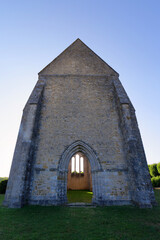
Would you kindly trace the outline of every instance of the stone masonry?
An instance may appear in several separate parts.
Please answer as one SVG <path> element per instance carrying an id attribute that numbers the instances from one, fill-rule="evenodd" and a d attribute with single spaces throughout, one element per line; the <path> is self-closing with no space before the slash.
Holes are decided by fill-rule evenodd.
<path id="1" fill-rule="evenodd" d="M 29 98 L 24 109 L 11 169 L 5 198 L 4 205 L 10 207 L 21 207 L 26 204 L 34 205 L 62 205 L 67 203 L 67 181 L 68 167 L 71 157 L 79 151 L 86 156 L 91 166 L 91 171 L 93 195 L 93 204 L 100 205 L 126 205 L 133 204 L 142 207 L 150 207 L 155 204 L 154 194 L 151 183 L 140 133 L 138 127 L 134 109 L 119 79 L 119 74 L 109 66 L 90 49 L 79 39 L 78 39 L 48 65 L 39 73 L 39 79 Z"/>

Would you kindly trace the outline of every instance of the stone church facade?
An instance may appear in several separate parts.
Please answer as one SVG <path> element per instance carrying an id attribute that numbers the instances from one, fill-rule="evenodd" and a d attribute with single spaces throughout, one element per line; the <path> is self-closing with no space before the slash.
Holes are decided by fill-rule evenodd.
<path id="1" fill-rule="evenodd" d="M 73 156 L 78 153 L 82 154 L 87 162 L 90 175 L 82 184 L 92 187 L 93 193 L 92 203 L 98 205 L 124 205 L 135 204 L 141 207 L 151 207 L 155 202 L 154 194 L 151 183 L 141 137 L 138 127 L 134 108 L 123 87 L 119 79 L 119 74 L 108 65 L 90 49 L 79 39 L 78 39 L 48 65 L 39 73 L 39 78 L 25 106 L 20 127 L 8 183 L 7 190 L 5 196 L 4 205 L 10 207 L 21 207 L 26 204 L 34 205 L 62 205 L 67 203 L 67 188 L 74 187 L 74 172 L 72 173 L 69 168 Z M 80 173 L 82 179 L 88 172 Z M 71 177 L 67 174 L 72 174 L 72 182 Z"/>

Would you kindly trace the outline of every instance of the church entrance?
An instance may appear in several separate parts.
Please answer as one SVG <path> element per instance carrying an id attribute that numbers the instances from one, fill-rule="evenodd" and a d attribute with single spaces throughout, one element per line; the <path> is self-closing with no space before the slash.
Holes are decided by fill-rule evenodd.
<path id="1" fill-rule="evenodd" d="M 93 196 L 92 189 L 92 184 L 91 167 L 87 157 L 83 153 L 79 152 L 78 152 L 72 156 L 69 162 L 68 168 L 67 183 L 67 194 L 68 202 L 82 202 L 91 203 L 92 201 L 92 194 Z"/>
<path id="2" fill-rule="evenodd" d="M 63 204 L 74 202 L 87 202 L 85 197 L 80 200 L 80 195 L 86 193 L 85 196 L 90 196 L 88 203 L 92 202 L 93 204 L 97 204 L 101 203 L 103 190 L 102 189 L 103 186 L 101 182 L 103 173 L 102 168 L 100 164 L 99 159 L 95 151 L 86 143 L 82 141 L 78 140 L 71 144 L 65 149 L 60 158 L 58 169 L 57 195 L 58 203 Z"/>

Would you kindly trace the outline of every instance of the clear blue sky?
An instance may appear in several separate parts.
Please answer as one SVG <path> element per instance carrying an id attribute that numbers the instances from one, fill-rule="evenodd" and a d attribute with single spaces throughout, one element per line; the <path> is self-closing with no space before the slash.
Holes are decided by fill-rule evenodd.
<path id="1" fill-rule="evenodd" d="M 0 94 L 1 98 L 0 105 L 0 131 L 1 135 L 0 140 L 0 149 L 1 153 L 0 164 L 0 176 L 8 176 L 10 168 L 23 108 L 36 82 L 38 77 L 37 73 L 75 40 L 79 38 L 85 43 L 120 74 L 120 79 L 128 94 L 135 108 L 147 158 L 148 163 L 160 162 L 160 85 L 160 0 L 49 0 L 29 0 L 27 1 L 7 0 L 1 1 L 0 8 Z"/>

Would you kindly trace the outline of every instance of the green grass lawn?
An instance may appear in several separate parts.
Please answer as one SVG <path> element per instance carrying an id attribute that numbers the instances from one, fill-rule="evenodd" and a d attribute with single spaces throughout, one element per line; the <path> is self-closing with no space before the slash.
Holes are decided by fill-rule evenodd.
<path id="1" fill-rule="evenodd" d="M 92 197 L 93 193 L 89 191 L 85 190 L 87 191 L 75 190 L 69 190 L 68 192 L 67 190 L 67 195 L 68 201 L 69 203 L 78 202 L 91 203 L 92 201 Z"/>
<path id="2" fill-rule="evenodd" d="M 70 207 L 53 207 L 31 206 L 26 206 L 21 209 L 10 209 L 6 208 L 1 205 L 4 195 L 0 195 L 0 240 L 68 240 L 66 239 L 75 240 L 133 240 L 156 240 L 160 239 L 160 190 L 155 190 L 157 200 L 159 205 L 151 209 L 140 209 L 135 207 L 129 206 L 98 207 L 94 208 Z"/>

